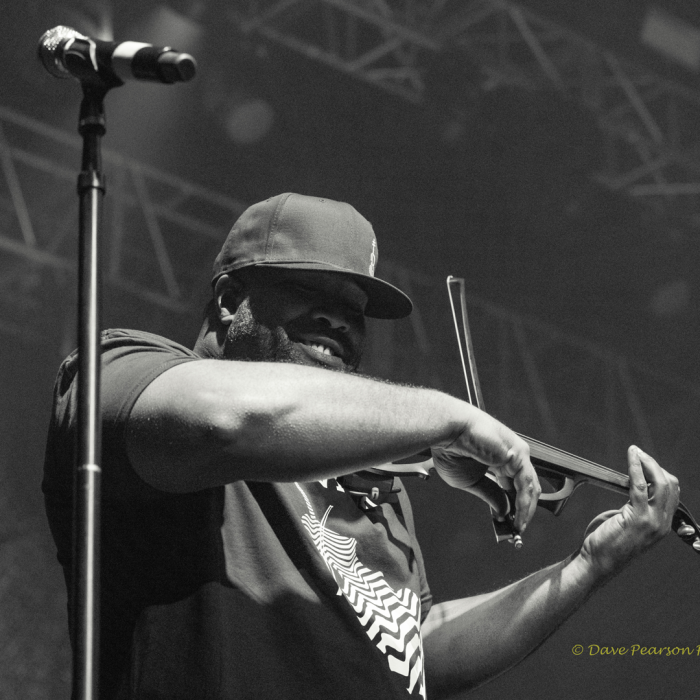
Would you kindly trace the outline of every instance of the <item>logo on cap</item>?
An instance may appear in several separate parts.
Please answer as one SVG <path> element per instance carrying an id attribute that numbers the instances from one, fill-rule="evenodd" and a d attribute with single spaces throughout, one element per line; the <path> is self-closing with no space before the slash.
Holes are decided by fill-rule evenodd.
<path id="1" fill-rule="evenodd" d="M 376 263 L 376 239 L 372 239 L 372 250 L 370 259 L 369 270 L 369 275 L 374 277 L 374 271 Z"/>

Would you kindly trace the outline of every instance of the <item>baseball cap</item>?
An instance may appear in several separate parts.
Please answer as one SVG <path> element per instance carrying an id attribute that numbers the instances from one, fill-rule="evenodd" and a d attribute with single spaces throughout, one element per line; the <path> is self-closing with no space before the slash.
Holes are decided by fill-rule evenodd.
<path id="1" fill-rule="evenodd" d="M 412 303 L 408 296 L 389 283 L 373 276 L 379 253 L 372 225 L 349 204 L 328 199 L 290 193 L 284 193 L 254 205 L 245 210 L 235 223 L 214 263 L 212 285 L 223 274 L 249 266 L 326 271 L 348 276 L 367 294 L 368 300 L 365 315 L 373 318 L 394 319 L 405 317 L 411 313 Z"/>

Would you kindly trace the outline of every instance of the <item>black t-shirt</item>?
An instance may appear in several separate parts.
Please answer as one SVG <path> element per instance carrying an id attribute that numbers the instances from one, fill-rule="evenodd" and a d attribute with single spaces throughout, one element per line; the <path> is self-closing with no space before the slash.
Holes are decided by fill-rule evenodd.
<path id="1" fill-rule="evenodd" d="M 124 434 L 127 418 L 138 396 L 154 378 L 178 363 L 200 360 L 191 350 L 152 334 L 114 329 L 103 334 L 102 393 L 103 427 L 101 550 L 101 698 L 230 700 L 247 698 L 350 699 L 425 697 L 420 624 L 429 611 L 431 601 L 407 496 L 401 491 L 396 504 L 385 503 L 363 511 L 335 478 L 311 483 L 237 482 L 188 494 L 167 494 L 148 485 L 135 473 L 127 458 Z M 71 576 L 71 505 L 77 418 L 76 353 L 62 364 L 55 386 L 54 410 L 48 439 L 43 487 L 49 521 L 68 584 Z"/>

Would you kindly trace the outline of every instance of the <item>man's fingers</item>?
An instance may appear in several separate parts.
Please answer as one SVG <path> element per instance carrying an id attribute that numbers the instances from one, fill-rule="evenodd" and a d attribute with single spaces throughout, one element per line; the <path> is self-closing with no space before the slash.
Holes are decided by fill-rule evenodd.
<path id="1" fill-rule="evenodd" d="M 502 488 L 506 489 L 511 483 L 516 493 L 514 528 L 521 533 L 534 516 L 541 489 L 538 476 L 529 458 L 529 446 L 520 438 L 514 435 L 516 439 L 513 446 L 509 449 L 506 461 L 500 466 L 490 468 L 497 476 Z"/>
<path id="2" fill-rule="evenodd" d="M 643 506 L 643 507 L 658 506 L 662 508 L 669 504 L 675 509 L 677 505 L 679 496 L 679 483 L 675 476 L 667 472 L 649 455 L 636 446 L 631 446 L 628 451 L 630 482 L 630 501 L 634 507 Z"/>
<path id="3" fill-rule="evenodd" d="M 517 471 L 513 477 L 516 493 L 516 507 L 515 528 L 521 533 L 533 517 L 536 510 L 539 497 L 541 493 L 541 489 L 536 472 L 529 459 L 525 461 L 521 462 Z"/>
<path id="4" fill-rule="evenodd" d="M 640 449 L 635 446 L 631 446 L 628 450 L 628 471 L 630 479 L 630 487 L 629 492 L 630 498 L 630 502 L 634 509 L 638 511 L 645 511 L 648 507 L 648 502 L 649 498 L 647 480 L 642 467 L 642 458 Z"/>
<path id="5" fill-rule="evenodd" d="M 637 516 L 656 532 L 665 534 L 670 529 L 673 516 L 678 505 L 679 499 L 679 483 L 675 476 L 667 472 L 650 456 L 636 446 L 631 446 L 628 451 L 630 483 L 630 503 Z"/>

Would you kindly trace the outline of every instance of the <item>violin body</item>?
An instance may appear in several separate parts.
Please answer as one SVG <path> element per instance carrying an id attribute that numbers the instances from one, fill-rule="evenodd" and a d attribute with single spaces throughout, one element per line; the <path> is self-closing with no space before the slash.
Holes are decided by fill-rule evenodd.
<path id="1" fill-rule="evenodd" d="M 523 435 L 518 435 L 529 444 L 531 461 L 541 481 L 546 482 L 555 490 L 541 493 L 537 505 L 556 515 L 560 515 L 567 501 L 581 484 L 587 483 L 627 496 L 629 492 L 629 476 L 574 455 Z M 517 543 L 518 536 L 513 527 L 515 511 L 515 493 L 503 490 L 494 476 L 487 471 L 484 477 L 472 487 L 469 491 L 488 503 L 491 508 L 497 542 L 506 541 Z M 700 554 L 700 527 L 685 505 L 679 502 L 671 527 L 680 538 Z M 397 476 L 416 476 L 427 478 L 433 470 L 429 450 L 393 464 L 381 466 L 381 471 L 391 473 Z"/>

